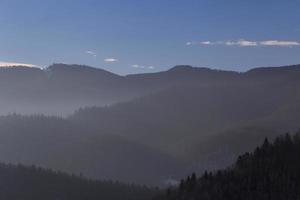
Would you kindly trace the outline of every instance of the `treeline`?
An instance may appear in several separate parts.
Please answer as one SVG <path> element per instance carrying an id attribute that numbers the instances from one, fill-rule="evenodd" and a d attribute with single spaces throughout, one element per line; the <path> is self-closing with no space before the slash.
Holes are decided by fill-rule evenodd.
<path id="1" fill-rule="evenodd" d="M 300 132 L 291 137 L 289 134 L 276 138 L 272 144 L 266 138 L 262 146 L 256 148 L 253 153 L 246 153 L 238 158 L 235 165 L 225 170 L 221 170 L 214 172 L 206 172 L 199 178 L 194 174 L 181 181 L 178 188 L 171 188 L 163 195 L 156 198 L 156 200 L 206 200 L 295 200 L 300 199 Z"/>
<path id="2" fill-rule="evenodd" d="M 157 191 L 157 189 L 152 189 L 142 186 L 124 184 L 117 182 L 108 181 L 90 180 L 80 176 L 70 175 L 66 173 L 45 169 L 33 166 L 29 167 L 21 165 L 0 164 L 0 199 L 11 200 L 57 200 L 97 200 L 101 199 L 116 200 L 131 200 L 150 199 Z"/>

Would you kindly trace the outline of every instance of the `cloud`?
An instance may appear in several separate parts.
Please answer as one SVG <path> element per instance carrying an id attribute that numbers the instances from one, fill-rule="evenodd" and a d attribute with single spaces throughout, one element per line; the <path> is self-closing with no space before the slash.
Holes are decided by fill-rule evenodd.
<path id="1" fill-rule="evenodd" d="M 198 45 L 213 45 L 213 43 L 209 41 L 205 41 L 197 42 L 193 41 L 191 42 L 187 42 L 186 44 L 187 46 Z"/>
<path id="2" fill-rule="evenodd" d="M 134 68 L 147 69 L 152 70 L 156 68 L 153 66 L 147 66 L 135 64 L 130 66 Z"/>
<path id="3" fill-rule="evenodd" d="M 94 57 L 97 57 L 97 54 L 93 51 L 87 50 L 89 51 L 85 51 L 85 53 L 90 55 Z"/>
<path id="4" fill-rule="evenodd" d="M 226 40 L 225 45 L 230 46 L 240 46 L 245 47 L 252 46 L 256 46 L 259 44 L 255 41 L 252 41 L 241 39 L 237 41 L 227 41 Z"/>
<path id="5" fill-rule="evenodd" d="M 243 40 L 239 40 L 238 43 L 240 46 L 257 46 L 258 45 L 256 41 L 251 41 Z"/>
<path id="6" fill-rule="evenodd" d="M 192 42 L 186 42 L 187 47 L 188 46 L 193 45 Z"/>
<path id="7" fill-rule="evenodd" d="M 214 41 L 216 42 L 210 41 L 203 41 L 198 43 L 198 44 L 203 45 L 218 45 L 235 46 L 240 46 L 244 47 L 251 46 L 256 46 L 259 44 L 255 41 L 250 41 L 248 40 L 241 39 L 234 41 L 230 40 L 224 41 Z"/>
<path id="8" fill-rule="evenodd" d="M 103 60 L 108 63 L 117 62 L 118 60 L 114 58 L 107 58 Z"/>
<path id="9" fill-rule="evenodd" d="M 13 67 L 20 66 L 34 68 L 40 68 L 39 66 L 32 64 L 21 63 L 11 62 L 6 62 L 0 61 L 0 67 Z"/>
<path id="10" fill-rule="evenodd" d="M 218 41 L 209 41 L 191 42 L 187 42 L 186 44 L 187 46 L 198 45 L 203 45 L 201 46 L 210 45 L 218 45 L 233 46 L 246 47 L 265 46 L 270 46 L 287 47 L 300 46 L 300 42 L 298 41 L 292 41 L 284 40 L 286 41 L 278 40 L 273 40 L 257 41 L 253 41 L 242 39 L 238 39 L 240 40 L 236 40 Z"/>
<path id="11" fill-rule="evenodd" d="M 139 68 L 140 66 L 136 64 L 132 65 L 133 68 Z"/>
<path id="12" fill-rule="evenodd" d="M 289 47 L 295 46 L 299 46 L 300 44 L 300 42 L 296 41 L 286 41 L 272 40 L 268 40 L 266 41 L 262 41 L 261 40 L 260 45 L 269 46 L 284 46 L 282 47 L 286 46 Z"/>
<path id="13" fill-rule="evenodd" d="M 202 42 L 201 43 L 201 44 L 205 45 L 209 45 L 213 44 L 209 41 L 204 41 Z"/>

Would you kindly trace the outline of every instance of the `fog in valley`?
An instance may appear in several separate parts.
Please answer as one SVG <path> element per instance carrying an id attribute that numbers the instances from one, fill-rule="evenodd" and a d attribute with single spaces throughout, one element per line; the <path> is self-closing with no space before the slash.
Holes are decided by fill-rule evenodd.
<path id="1" fill-rule="evenodd" d="M 115 180 L 153 185 L 163 185 L 169 182 L 176 183 L 180 178 L 194 171 L 200 172 L 223 168 L 232 164 L 239 154 L 253 149 L 266 137 L 272 138 L 287 131 L 295 131 L 299 129 L 300 91 L 300 66 L 290 66 L 274 68 L 256 68 L 243 73 L 185 66 L 176 66 L 167 71 L 153 73 L 122 76 L 87 66 L 55 64 L 42 70 L 36 68 L 20 67 L 0 68 L 1 105 L 0 130 L 0 156 L 4 162 L 41 166 L 77 174 L 82 174 L 87 177 Z"/>

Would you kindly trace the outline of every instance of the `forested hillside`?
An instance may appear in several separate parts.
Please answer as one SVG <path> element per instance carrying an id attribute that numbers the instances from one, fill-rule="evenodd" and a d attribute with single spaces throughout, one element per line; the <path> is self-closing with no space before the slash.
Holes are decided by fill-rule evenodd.
<path id="1" fill-rule="evenodd" d="M 142 186 L 118 183 L 119 182 L 106 181 L 90 180 L 79 176 L 71 175 L 65 173 L 39 168 L 34 166 L 30 167 L 19 165 L 11 165 L 0 163 L 0 198 L 4 200 L 42 200 L 95 200 L 103 199 L 116 200 L 139 200 L 141 199 L 150 200 L 153 195 L 159 191 L 156 189 L 152 189 Z"/>
<path id="2" fill-rule="evenodd" d="M 161 199 L 166 200 L 190 200 L 194 199 L 213 200 L 236 200 L 240 199 L 247 200 L 263 200 L 267 199 L 276 200 L 295 200 L 300 198 L 300 139 L 300 132 L 292 137 L 288 134 L 276 138 L 272 144 L 266 138 L 262 146 L 258 147 L 251 153 L 246 153 L 239 157 L 235 164 L 231 167 L 225 170 L 220 170 L 212 172 L 205 172 L 201 177 L 197 178 L 195 174 L 182 180 L 178 188 L 168 189 L 165 195 L 158 197 L 157 200 Z"/>

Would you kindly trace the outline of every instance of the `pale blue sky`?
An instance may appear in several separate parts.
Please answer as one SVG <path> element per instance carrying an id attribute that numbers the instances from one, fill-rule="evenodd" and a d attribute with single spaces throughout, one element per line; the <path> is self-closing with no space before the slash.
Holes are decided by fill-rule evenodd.
<path id="1" fill-rule="evenodd" d="M 294 0 L 189 0 L 0 0 L 0 64 L 4 62 L 25 63 L 46 66 L 56 62 L 84 64 L 102 68 L 120 74 L 162 71 L 178 64 L 188 64 L 201 67 L 209 67 L 230 70 L 243 71 L 256 66 L 275 66 L 300 63 L 300 0 Z"/>

